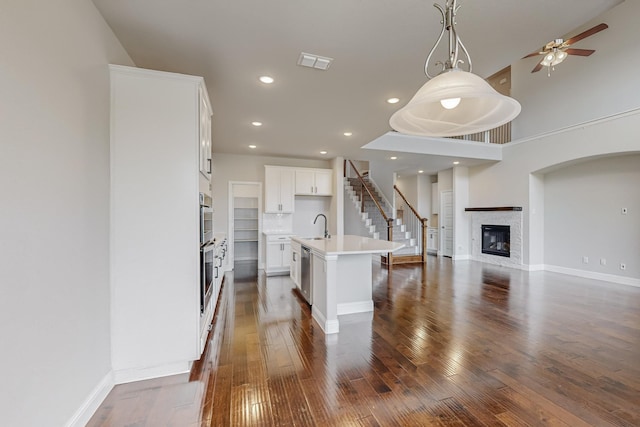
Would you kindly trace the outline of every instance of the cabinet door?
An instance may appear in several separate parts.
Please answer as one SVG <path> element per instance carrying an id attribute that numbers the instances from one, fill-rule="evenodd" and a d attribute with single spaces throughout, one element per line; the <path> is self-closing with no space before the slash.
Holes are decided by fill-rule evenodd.
<path id="1" fill-rule="evenodd" d="M 210 180 L 211 175 L 212 159 L 211 147 L 211 112 L 201 88 L 199 99 L 200 127 L 199 131 L 200 135 L 200 172 Z"/>
<path id="2" fill-rule="evenodd" d="M 312 170 L 298 169 L 295 172 L 295 194 L 300 195 L 311 195 L 315 194 L 315 190 L 314 173 Z"/>
<path id="3" fill-rule="evenodd" d="M 293 169 L 280 169 L 280 196 L 281 212 L 288 213 L 294 212 L 294 183 L 295 177 Z"/>
<path id="4" fill-rule="evenodd" d="M 281 251 L 282 243 L 270 243 L 266 245 L 266 269 L 274 268 L 278 268 L 282 266 L 282 249 Z"/>
<path id="5" fill-rule="evenodd" d="M 330 170 L 325 171 L 315 171 L 315 195 L 324 195 L 328 196 L 332 195 L 333 172 L 334 171 Z"/>
<path id="6" fill-rule="evenodd" d="M 285 267 L 290 268 L 292 264 L 292 257 L 291 244 L 289 243 L 284 243 L 282 246 L 282 266 Z"/>
<path id="7" fill-rule="evenodd" d="M 292 260 L 291 258 L 290 271 L 290 277 L 297 287 L 299 287 L 299 285 L 297 279 L 297 261 L 299 258 L 299 253 L 292 249 L 291 252 Z"/>
<path id="8" fill-rule="evenodd" d="M 270 213 L 276 213 L 280 212 L 280 171 L 276 168 L 265 168 L 265 212 Z"/>

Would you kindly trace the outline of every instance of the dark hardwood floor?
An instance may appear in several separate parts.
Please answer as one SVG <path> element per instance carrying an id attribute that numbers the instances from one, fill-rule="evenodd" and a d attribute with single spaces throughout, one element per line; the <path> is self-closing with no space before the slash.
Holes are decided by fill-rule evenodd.
<path id="1" fill-rule="evenodd" d="M 88 426 L 453 426 L 640 426 L 640 289 L 546 272 L 530 273 L 471 262 L 458 262 L 454 268 L 450 259 L 429 257 L 426 270 L 416 266 L 398 266 L 390 272 L 373 265 L 375 313 L 340 317 L 340 334 L 325 336 L 311 318 L 309 307 L 294 293 L 289 277 L 275 277 L 227 276 L 205 354 L 189 374 L 116 386 L 91 420 Z"/>

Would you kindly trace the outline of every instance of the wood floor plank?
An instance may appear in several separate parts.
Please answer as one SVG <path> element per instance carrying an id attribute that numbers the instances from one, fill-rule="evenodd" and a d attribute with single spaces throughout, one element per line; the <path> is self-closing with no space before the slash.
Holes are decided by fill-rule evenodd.
<path id="1" fill-rule="evenodd" d="M 640 289 L 546 272 L 531 273 L 473 262 L 453 262 L 446 258 L 428 257 L 427 267 L 407 265 L 395 266 L 389 271 L 376 264 L 372 269 L 374 313 L 342 317 L 339 335 L 325 336 L 312 318 L 309 306 L 300 298 L 288 276 L 240 275 L 236 281 L 232 272 L 226 276 L 206 350 L 189 375 L 181 375 L 116 386 L 89 422 L 88 427 L 227 426 L 566 426 L 640 426 Z"/>

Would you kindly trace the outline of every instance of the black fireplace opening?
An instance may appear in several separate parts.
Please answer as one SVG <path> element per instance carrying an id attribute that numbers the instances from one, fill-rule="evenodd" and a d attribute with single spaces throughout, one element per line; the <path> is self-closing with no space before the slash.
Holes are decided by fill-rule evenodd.
<path id="1" fill-rule="evenodd" d="M 482 253 L 506 257 L 510 257 L 510 226 L 500 225 L 482 225 Z"/>

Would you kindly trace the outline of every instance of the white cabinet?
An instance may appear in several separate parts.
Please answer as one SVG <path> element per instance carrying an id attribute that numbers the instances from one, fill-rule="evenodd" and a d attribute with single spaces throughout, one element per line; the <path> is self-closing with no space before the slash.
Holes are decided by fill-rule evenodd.
<path id="1" fill-rule="evenodd" d="M 111 224 L 110 229 L 112 309 L 111 335 L 112 363 L 116 383 L 188 371 L 192 360 L 200 358 L 200 279 L 199 198 L 201 126 L 201 107 L 207 92 L 202 78 L 198 77 L 111 65 L 110 70 L 111 79 L 110 202 Z"/>
<path id="2" fill-rule="evenodd" d="M 427 228 L 427 251 L 433 253 L 437 253 L 438 247 L 438 229 L 436 228 L 429 228 L 431 227 Z"/>
<path id="3" fill-rule="evenodd" d="M 295 169 L 295 195 L 331 196 L 332 192 L 333 174 L 331 169 L 316 169 L 307 168 L 303 169 Z"/>
<path id="4" fill-rule="evenodd" d="M 269 166 L 265 166 L 265 213 L 290 213 L 294 211 L 294 169 L 283 167 Z"/>
<path id="5" fill-rule="evenodd" d="M 267 275 L 286 274 L 290 274 L 291 257 L 291 243 L 290 239 L 291 235 L 267 235 L 266 250 L 266 259 L 265 272 Z"/>
<path id="6" fill-rule="evenodd" d="M 291 241 L 291 254 L 292 256 L 290 270 L 290 276 L 292 280 L 298 289 L 300 289 L 301 269 L 301 244 L 295 241 Z"/>
<path id="7" fill-rule="evenodd" d="M 199 114 L 200 118 L 200 143 L 199 154 L 200 172 L 210 181 L 212 170 L 212 155 L 211 132 L 211 119 L 212 111 L 207 94 L 205 93 L 202 87 L 200 91 Z"/>

